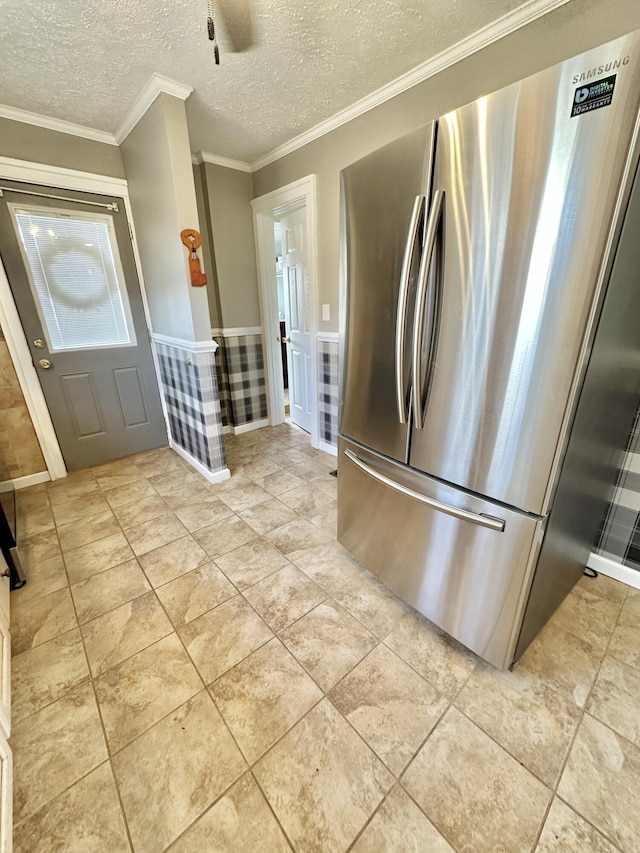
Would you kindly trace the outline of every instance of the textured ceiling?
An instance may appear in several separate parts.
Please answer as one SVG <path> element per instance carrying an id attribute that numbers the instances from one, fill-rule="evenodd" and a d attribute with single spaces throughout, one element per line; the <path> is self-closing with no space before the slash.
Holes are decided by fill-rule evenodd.
<path id="1" fill-rule="evenodd" d="M 253 48 L 241 53 L 230 53 L 231 45 L 220 24 L 221 65 L 216 68 L 206 32 L 207 0 L 78 0 L 2 0 L 0 7 L 0 103 L 103 130 L 113 132 L 154 71 L 195 88 L 187 103 L 192 148 L 250 162 L 351 104 L 501 16 L 527 3 L 504 0 L 377 0 L 243 0 L 224 0 L 226 5 L 253 10 L 251 25 L 256 42 Z"/>

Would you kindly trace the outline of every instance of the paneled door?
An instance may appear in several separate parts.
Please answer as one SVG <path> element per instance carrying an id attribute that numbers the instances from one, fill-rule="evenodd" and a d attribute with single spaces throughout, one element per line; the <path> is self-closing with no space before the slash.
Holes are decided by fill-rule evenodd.
<path id="1" fill-rule="evenodd" d="M 121 199 L 17 183 L 0 181 L 0 253 L 67 468 L 72 472 L 168 443 L 125 209 Z"/>
<path id="2" fill-rule="evenodd" d="M 314 408 L 312 396 L 312 371 L 310 321 L 309 288 L 306 249 L 306 208 L 301 208 L 281 219 L 284 281 L 285 295 L 285 318 L 288 335 L 286 339 L 291 421 L 305 430 L 311 433 Z"/>

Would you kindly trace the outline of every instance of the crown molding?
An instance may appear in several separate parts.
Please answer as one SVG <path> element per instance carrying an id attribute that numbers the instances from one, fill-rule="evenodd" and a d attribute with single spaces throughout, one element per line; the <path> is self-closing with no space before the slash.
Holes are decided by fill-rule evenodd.
<path id="1" fill-rule="evenodd" d="M 566 0 L 532 0 L 505 15 L 399 77 L 306 131 L 281 145 L 251 163 L 251 171 L 255 172 L 354 119 L 418 84 L 438 74 L 451 66 L 570 1 Z"/>
<path id="2" fill-rule="evenodd" d="M 193 163 L 199 165 L 203 163 L 208 163 L 248 173 L 252 172 L 250 163 L 214 154 L 204 151 L 200 151 L 192 156 Z"/>
<path id="3" fill-rule="evenodd" d="M 166 93 L 185 101 L 193 91 L 193 87 L 179 83 L 161 75 L 154 73 L 133 103 L 116 129 L 114 136 L 117 144 L 120 145 L 140 120 L 160 93 Z"/>
<path id="4" fill-rule="evenodd" d="M 0 117 L 87 139 L 115 146 L 118 144 L 114 135 L 108 132 L 39 114 L 6 105 L 0 105 Z"/>

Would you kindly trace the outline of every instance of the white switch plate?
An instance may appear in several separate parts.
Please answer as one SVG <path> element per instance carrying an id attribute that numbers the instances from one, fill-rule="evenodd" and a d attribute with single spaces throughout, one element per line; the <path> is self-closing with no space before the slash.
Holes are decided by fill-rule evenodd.
<path id="1" fill-rule="evenodd" d="M 325 321 L 329 321 L 330 319 L 330 305 L 328 304 L 323 304 L 322 307 L 322 320 Z"/>

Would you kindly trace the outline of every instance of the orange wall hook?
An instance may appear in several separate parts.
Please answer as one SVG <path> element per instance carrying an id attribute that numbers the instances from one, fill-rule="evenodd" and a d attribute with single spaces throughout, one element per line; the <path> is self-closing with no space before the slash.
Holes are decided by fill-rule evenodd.
<path id="1" fill-rule="evenodd" d="M 200 233 L 193 229 L 183 229 L 180 234 L 182 243 L 189 249 L 189 268 L 192 286 L 197 287 L 203 286 L 207 284 L 207 279 L 206 275 L 201 268 L 200 260 L 197 254 L 197 249 L 200 247 L 202 242 Z"/>

